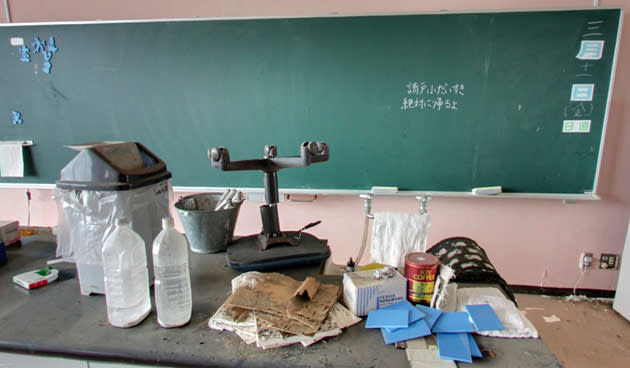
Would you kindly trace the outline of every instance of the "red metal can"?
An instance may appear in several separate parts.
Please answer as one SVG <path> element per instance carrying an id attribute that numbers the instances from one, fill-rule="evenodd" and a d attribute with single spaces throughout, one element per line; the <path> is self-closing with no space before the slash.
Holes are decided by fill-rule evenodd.
<path id="1" fill-rule="evenodd" d="M 439 259 L 431 254 L 418 252 L 407 254 L 405 258 L 405 266 L 404 275 L 408 282 L 408 300 L 413 303 L 417 303 L 429 306 L 433 293 L 436 279 L 439 267 Z"/>

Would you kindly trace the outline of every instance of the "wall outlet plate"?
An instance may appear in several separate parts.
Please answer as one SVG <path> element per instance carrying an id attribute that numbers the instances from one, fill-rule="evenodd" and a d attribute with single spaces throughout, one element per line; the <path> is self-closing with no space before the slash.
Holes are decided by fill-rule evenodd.
<path id="1" fill-rule="evenodd" d="M 592 253 L 582 252 L 581 254 L 580 252 L 579 264 L 578 262 L 579 269 L 583 270 L 586 269 L 591 268 L 592 265 L 593 255 Z"/>
<path id="2" fill-rule="evenodd" d="M 599 268 L 602 269 L 609 269 L 614 270 L 617 268 L 619 257 L 617 254 L 612 254 L 602 253 L 600 257 L 600 263 Z"/>

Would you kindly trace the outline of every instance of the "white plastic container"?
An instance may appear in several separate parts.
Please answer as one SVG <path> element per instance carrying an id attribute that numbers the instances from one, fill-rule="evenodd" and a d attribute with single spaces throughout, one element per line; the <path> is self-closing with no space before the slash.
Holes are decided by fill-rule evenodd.
<path id="1" fill-rule="evenodd" d="M 132 327 L 141 322 L 149 313 L 151 309 L 147 260 L 144 240 L 135 232 L 131 229 L 126 219 L 116 219 L 114 231 L 105 239 L 102 249 L 102 256 L 104 276 L 105 295 L 107 306 L 107 314 L 110 324 L 116 327 Z"/>
<path id="2" fill-rule="evenodd" d="M 157 319 L 159 325 L 166 328 L 177 327 L 184 325 L 190 320 L 192 307 L 190 279 L 188 264 L 188 246 L 186 238 L 174 228 L 173 219 L 165 216 L 162 220 L 162 231 L 158 234 L 153 243 L 153 262 L 155 279 L 154 283 Z"/>

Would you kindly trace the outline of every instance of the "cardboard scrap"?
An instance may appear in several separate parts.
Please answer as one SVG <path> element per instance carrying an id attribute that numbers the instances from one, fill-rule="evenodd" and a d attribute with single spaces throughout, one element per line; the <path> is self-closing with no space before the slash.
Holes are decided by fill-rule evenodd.
<path id="1" fill-rule="evenodd" d="M 312 277 L 300 282 L 282 274 L 270 273 L 249 272 L 232 279 L 232 294 L 209 321 L 209 327 L 214 329 L 234 331 L 247 343 L 256 342 L 258 346 L 267 349 L 297 343 L 307 346 L 323 338 L 340 334 L 342 328 L 348 327 L 362 320 L 337 302 L 341 293 L 341 288 L 327 284 L 321 284 Z"/>
<path id="2" fill-rule="evenodd" d="M 246 318 L 240 322 L 233 319 L 236 313 L 232 313 L 231 309 L 224 304 L 219 309 L 209 320 L 209 327 L 216 330 L 223 331 L 223 330 L 232 331 L 238 334 L 244 342 L 248 344 L 256 342 L 258 347 L 265 349 L 275 348 L 292 344 L 300 343 L 304 346 L 308 346 L 324 338 L 338 335 L 346 328 L 361 322 L 361 318 L 357 317 L 340 303 L 336 303 L 332 308 L 327 318 L 316 333 L 312 336 L 293 334 L 285 334 L 270 328 L 271 326 L 265 321 L 255 317 L 252 313 L 248 313 Z"/>
<path id="3" fill-rule="evenodd" d="M 254 282 L 245 283 L 246 286 L 238 287 L 233 293 L 229 300 L 228 307 L 238 307 L 253 310 L 263 310 L 271 314 L 284 315 L 288 304 L 295 290 L 300 286 L 299 282 L 287 276 L 275 273 L 264 274 L 262 273 L 253 273 L 249 279 Z"/>
<path id="4" fill-rule="evenodd" d="M 300 343 L 305 347 L 310 345 L 324 338 L 339 335 L 342 331 L 336 328 L 328 329 L 318 332 L 312 336 L 289 334 L 291 335 L 284 335 L 276 331 L 265 330 L 263 326 L 260 326 L 256 336 L 256 342 L 257 346 L 266 350 L 290 345 Z"/>
<path id="5" fill-rule="evenodd" d="M 287 312 L 290 317 L 298 320 L 305 319 L 322 322 L 326 317 L 329 311 L 339 298 L 341 294 L 341 288 L 328 284 L 321 285 L 311 277 L 310 287 L 316 290 L 314 295 L 308 297 L 304 297 L 297 294 L 310 279 L 307 278 L 292 298 L 287 308 Z M 315 289 L 313 286 L 313 282 L 317 284 Z"/>
<path id="6" fill-rule="evenodd" d="M 307 277 L 301 285 L 296 291 L 293 296 L 294 300 L 297 297 L 302 297 L 311 300 L 315 295 L 319 289 L 320 283 L 316 281 L 313 277 Z"/>
<path id="7" fill-rule="evenodd" d="M 301 320 L 294 319 L 287 315 L 279 316 L 263 311 L 255 311 L 254 314 L 258 322 L 259 321 L 267 322 L 266 329 L 272 330 L 284 333 L 294 334 L 311 335 L 315 334 L 321 325 L 321 322 L 311 321 L 305 319 Z"/>
<path id="8" fill-rule="evenodd" d="M 316 333 L 330 310 L 341 294 L 341 289 L 336 286 L 326 284 L 322 285 L 312 278 L 308 278 L 302 283 L 282 274 L 274 273 L 252 273 L 251 277 L 257 281 L 253 282 L 244 282 L 242 287 L 237 287 L 226 303 L 228 308 L 240 308 L 253 311 L 258 318 L 268 323 L 271 328 L 276 331 L 296 334 L 312 335 Z"/>

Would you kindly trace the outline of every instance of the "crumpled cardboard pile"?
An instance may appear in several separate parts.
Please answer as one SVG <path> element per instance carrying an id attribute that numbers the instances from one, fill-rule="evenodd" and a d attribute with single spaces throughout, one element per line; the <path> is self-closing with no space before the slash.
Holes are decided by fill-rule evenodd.
<path id="1" fill-rule="evenodd" d="M 232 279 L 232 294 L 213 316 L 209 319 L 209 327 L 213 329 L 233 331 L 248 344 L 256 342 L 258 347 L 271 348 L 297 343 L 307 346 L 323 338 L 340 334 L 342 329 L 358 323 L 361 319 L 337 302 L 341 293 L 341 288 L 328 284 L 321 284 L 312 277 L 308 277 L 302 282 L 278 273 L 269 273 L 249 272 Z"/>

